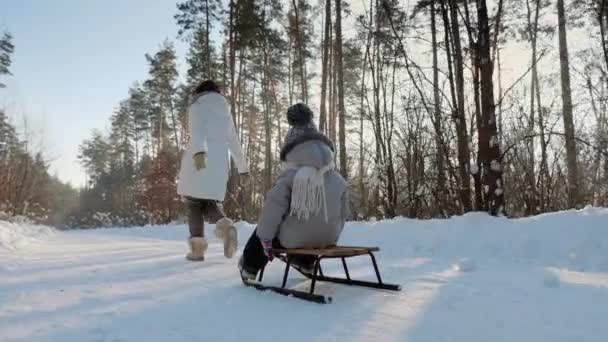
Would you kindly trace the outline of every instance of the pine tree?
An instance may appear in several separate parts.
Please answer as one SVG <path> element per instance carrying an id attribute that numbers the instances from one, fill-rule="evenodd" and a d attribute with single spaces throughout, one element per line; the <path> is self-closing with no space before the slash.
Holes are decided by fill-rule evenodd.
<path id="1" fill-rule="evenodd" d="M 177 4 L 178 13 L 174 16 L 179 27 L 179 35 L 186 38 L 191 44 L 188 57 L 188 61 L 190 68 L 188 72 L 189 84 L 193 84 L 204 79 L 214 79 L 217 75 L 215 68 L 215 54 L 210 35 L 215 23 L 220 19 L 218 13 L 221 8 L 221 0 L 189 0 Z"/>
<path id="2" fill-rule="evenodd" d="M 132 136 L 134 145 L 135 161 L 138 164 L 145 153 L 151 153 L 151 147 L 146 141 L 147 132 L 151 129 L 149 114 L 151 110 L 150 105 L 147 101 L 145 90 L 137 83 L 129 90 L 128 104 L 130 120 L 132 123 L 131 128 L 133 129 Z"/>
<path id="3" fill-rule="evenodd" d="M 88 179 L 88 186 L 92 188 L 98 187 L 102 182 L 104 176 L 108 175 L 110 168 L 110 157 L 111 146 L 101 132 L 96 130 L 93 133 L 91 138 L 86 140 L 80 145 L 78 158 L 85 169 Z"/>
<path id="4" fill-rule="evenodd" d="M 9 68 L 11 64 L 11 56 L 14 51 L 14 45 L 12 41 L 12 35 L 9 33 L 4 33 L 3 37 L 0 38 L 0 76 L 5 75 L 11 75 Z M 0 82 L 0 89 L 6 86 Z"/>
<path id="5" fill-rule="evenodd" d="M 209 46 L 206 41 L 207 37 L 206 31 L 201 28 L 194 30 L 192 39 L 190 41 L 190 47 L 186 59 L 188 66 L 186 83 L 192 88 L 203 80 L 210 79 L 216 80 L 220 75 L 221 65 L 217 60 L 217 54 L 213 45 Z"/>
<path id="6" fill-rule="evenodd" d="M 176 91 L 176 83 L 178 75 L 176 63 L 176 53 L 173 44 L 166 40 L 162 45 L 158 52 L 153 55 L 146 54 L 146 58 L 149 64 L 149 78 L 144 84 L 153 104 L 152 111 L 152 116 L 154 131 L 154 136 L 158 139 L 157 144 L 157 152 L 163 149 L 167 143 L 171 143 L 167 139 L 172 132 L 174 145 L 179 151 L 180 147 L 179 128 L 174 104 Z M 170 123 L 170 127 L 167 123 L 168 119 Z"/>

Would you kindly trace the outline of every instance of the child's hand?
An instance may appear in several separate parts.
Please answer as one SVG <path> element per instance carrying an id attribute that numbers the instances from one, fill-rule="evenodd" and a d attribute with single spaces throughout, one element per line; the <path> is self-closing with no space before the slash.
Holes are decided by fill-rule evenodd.
<path id="1" fill-rule="evenodd" d="M 273 261 L 274 258 L 272 249 L 272 240 L 261 240 L 262 248 L 263 246 L 264 253 L 268 260 L 269 261 Z"/>
<path id="2" fill-rule="evenodd" d="M 205 168 L 206 168 L 207 160 L 207 154 L 204 152 L 199 152 L 201 153 L 196 153 L 193 157 L 196 170 L 199 171 Z"/>

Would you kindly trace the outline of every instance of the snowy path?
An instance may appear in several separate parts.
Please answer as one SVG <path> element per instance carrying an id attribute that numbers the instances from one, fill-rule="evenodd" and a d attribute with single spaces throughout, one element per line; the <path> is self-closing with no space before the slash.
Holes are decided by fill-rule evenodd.
<path id="1" fill-rule="evenodd" d="M 319 284 L 318 292 L 334 297 L 333 305 L 318 305 L 242 287 L 236 271 L 235 260 L 224 260 L 220 243 L 212 238 L 206 263 L 191 263 L 184 261 L 186 226 L 60 232 L 39 238 L 21 239 L 17 247 L 0 243 L 0 341 L 291 341 L 592 341 L 605 342 L 608 332 L 608 210 L 587 209 L 582 211 L 555 214 L 520 220 L 491 219 L 483 215 L 469 215 L 449 220 L 420 221 L 403 219 L 376 223 L 352 223 L 346 229 L 343 244 L 380 245 L 379 261 L 385 280 L 403 285 L 403 292 L 395 293 L 354 288 L 331 284 Z M 352 262 L 352 275 L 371 279 L 373 271 L 364 258 Z M 279 284 L 283 266 L 276 261 L 267 272 L 266 282 Z M 244 225 L 240 227 L 241 244 L 249 236 L 252 227 Z M 296 277 L 290 286 L 306 286 L 307 282 Z M 339 265 L 328 264 L 326 273 L 339 272 Z M 0 225 L 0 233 L 15 228 Z"/>

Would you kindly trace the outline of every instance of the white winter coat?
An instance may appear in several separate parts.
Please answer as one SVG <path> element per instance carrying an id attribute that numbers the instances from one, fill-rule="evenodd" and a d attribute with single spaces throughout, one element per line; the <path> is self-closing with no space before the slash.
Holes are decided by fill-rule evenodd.
<path id="1" fill-rule="evenodd" d="M 178 194 L 189 197 L 200 199 L 208 199 L 220 201 L 224 200 L 226 191 L 230 165 L 229 160 L 230 153 L 240 173 L 248 173 L 247 164 L 242 151 L 226 99 L 218 93 L 209 92 L 202 95 L 190 106 L 189 115 L 189 122 L 190 140 L 182 160 L 178 186 Z M 194 164 L 193 155 L 202 152 L 207 152 L 207 167 L 197 172 Z"/>

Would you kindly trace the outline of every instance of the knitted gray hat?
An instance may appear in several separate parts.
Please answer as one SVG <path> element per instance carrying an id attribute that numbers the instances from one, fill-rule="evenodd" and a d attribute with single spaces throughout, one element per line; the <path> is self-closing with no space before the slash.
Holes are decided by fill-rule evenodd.
<path id="1" fill-rule="evenodd" d="M 329 146 L 334 152 L 335 150 L 333 144 L 328 138 L 319 131 L 313 121 L 313 112 L 307 105 L 300 103 L 290 106 L 287 112 L 288 121 L 291 126 L 285 138 L 284 144 L 281 150 L 280 157 L 283 162 L 287 154 L 296 146 L 307 141 L 313 140 L 317 140 L 322 142 Z"/>
<path id="2" fill-rule="evenodd" d="M 302 126 L 306 126 L 312 123 L 313 115 L 314 117 L 312 110 L 305 104 L 301 103 L 297 103 L 289 107 L 287 111 L 287 118 L 290 125 L 296 127 Z"/>

